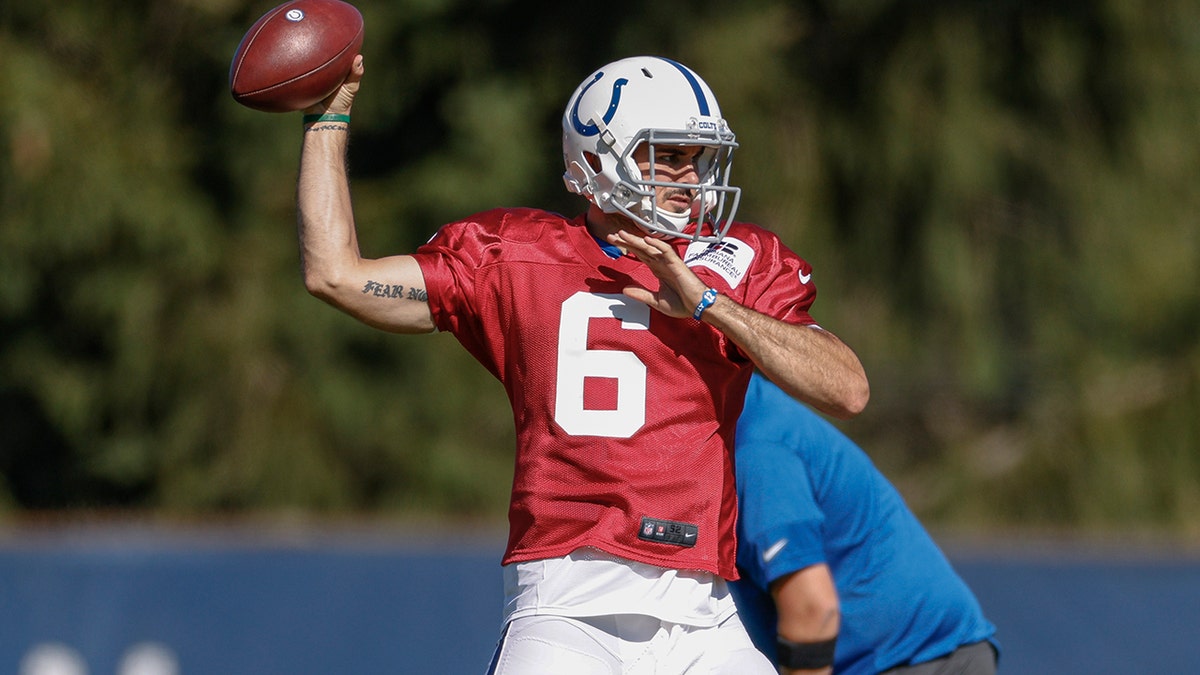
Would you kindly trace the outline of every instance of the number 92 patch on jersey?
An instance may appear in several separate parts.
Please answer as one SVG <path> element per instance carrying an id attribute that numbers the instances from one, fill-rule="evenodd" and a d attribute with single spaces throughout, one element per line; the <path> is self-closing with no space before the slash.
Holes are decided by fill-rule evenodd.
<path id="1" fill-rule="evenodd" d="M 698 525 L 656 518 L 643 517 L 638 535 L 639 539 L 685 547 L 694 547 L 698 536 Z"/>

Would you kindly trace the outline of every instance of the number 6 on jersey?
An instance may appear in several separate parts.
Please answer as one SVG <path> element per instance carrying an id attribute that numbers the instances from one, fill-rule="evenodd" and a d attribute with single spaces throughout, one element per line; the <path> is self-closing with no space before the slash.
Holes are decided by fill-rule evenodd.
<path id="1" fill-rule="evenodd" d="M 597 294 L 578 292 L 564 302 L 560 314 L 558 365 L 556 383 L 555 420 L 568 434 L 623 438 L 630 437 L 645 424 L 646 412 L 646 366 L 632 351 L 587 349 L 590 318 L 615 318 L 621 321 L 621 328 L 628 330 L 648 330 L 651 310 L 648 306 L 619 294 Z M 584 384 L 587 377 L 617 379 L 617 404 L 614 410 L 590 410 L 584 408 Z"/>

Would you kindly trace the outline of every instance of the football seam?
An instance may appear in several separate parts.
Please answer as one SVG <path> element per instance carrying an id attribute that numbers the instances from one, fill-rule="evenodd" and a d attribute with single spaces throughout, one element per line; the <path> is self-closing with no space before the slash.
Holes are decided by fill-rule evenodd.
<path id="1" fill-rule="evenodd" d="M 257 38 L 267 26 L 273 18 L 283 11 L 285 5 L 281 5 L 273 11 L 261 18 L 257 30 L 245 40 L 245 47 L 240 49 L 242 57 L 238 59 L 231 82 L 236 82 L 241 69 L 245 62 L 245 58 Z M 238 94 L 240 98 L 247 94 Z"/>
<path id="2" fill-rule="evenodd" d="M 326 67 L 345 54 L 346 51 L 355 44 L 357 40 L 363 33 L 363 29 L 361 27 L 359 32 L 335 55 L 325 62 L 306 72 L 284 81 L 266 87 L 243 93 L 237 95 L 240 98 L 244 98 L 273 90 L 304 78 Z"/>

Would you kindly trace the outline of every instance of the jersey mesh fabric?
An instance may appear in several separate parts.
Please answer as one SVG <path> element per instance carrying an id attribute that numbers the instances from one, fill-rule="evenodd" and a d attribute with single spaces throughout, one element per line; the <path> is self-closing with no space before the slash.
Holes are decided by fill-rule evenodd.
<path id="1" fill-rule="evenodd" d="M 492 210 L 445 226 L 414 255 L 422 268 L 434 321 L 440 330 L 451 332 L 503 384 L 513 408 L 517 440 L 509 538 L 503 563 L 561 556 L 587 545 L 625 558 L 667 568 L 703 570 L 736 579 L 734 529 L 736 506 L 731 447 L 751 364 L 721 333 L 692 319 L 672 319 L 622 295 L 624 286 L 658 287 L 658 281 L 643 264 L 631 258 L 609 259 L 588 232 L 582 217 L 571 220 L 542 210 Z M 791 323 L 812 324 L 808 311 L 816 290 L 799 280 L 810 268 L 763 228 L 739 223 L 729 233 L 756 251 L 748 271 L 735 286 L 706 266 L 693 267 L 704 282 L 747 306 Z M 696 525 L 695 546 L 681 546 L 638 538 L 643 517 Z M 682 256 L 687 242 L 676 244 Z"/>

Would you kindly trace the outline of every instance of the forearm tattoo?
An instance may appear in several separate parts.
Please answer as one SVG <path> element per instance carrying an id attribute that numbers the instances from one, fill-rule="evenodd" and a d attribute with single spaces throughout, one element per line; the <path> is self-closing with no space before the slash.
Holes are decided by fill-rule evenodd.
<path id="1" fill-rule="evenodd" d="M 427 293 L 425 289 L 410 287 L 406 289 L 403 285 L 395 284 L 384 284 L 372 280 L 368 280 L 361 292 L 366 295 L 373 295 L 377 297 L 396 299 L 406 299 L 424 302 L 428 300 Z"/>
<path id="2" fill-rule="evenodd" d="M 348 131 L 349 127 L 345 124 L 333 123 L 325 123 L 323 124 L 315 124 L 305 129 L 306 133 L 326 131 Z"/>

